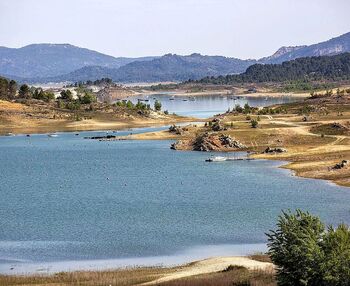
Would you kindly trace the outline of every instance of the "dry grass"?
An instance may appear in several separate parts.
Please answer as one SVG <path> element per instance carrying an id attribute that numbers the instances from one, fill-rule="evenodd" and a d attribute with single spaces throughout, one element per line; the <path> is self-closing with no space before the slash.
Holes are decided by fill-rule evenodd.
<path id="1" fill-rule="evenodd" d="M 83 272 L 59 273 L 54 275 L 46 276 L 37 275 L 33 276 L 10 276 L 0 275 L 0 285 L 13 286 L 17 285 L 27 286 L 34 285 L 39 286 L 70 286 L 74 285 L 99 286 L 122 286 L 137 285 L 153 281 L 162 276 L 172 271 L 176 271 L 176 269 L 158 268 L 135 268 L 135 269 L 93 272 L 95 271 Z M 272 286 L 276 285 L 273 269 L 265 270 L 249 270 L 240 266 L 229 266 L 226 270 L 214 273 L 193 276 L 151 285 L 174 286 L 204 286 L 206 285 L 217 286 L 248 285 L 261 286 L 259 285 Z"/>
<path id="2" fill-rule="evenodd" d="M 44 275 L 22 276 L 10 276 L 0 275 L 0 285 L 8 286 L 15 285 L 43 285 L 47 286 L 50 285 L 61 286 L 84 285 L 109 286 L 107 285 L 120 286 L 126 286 L 139 284 L 151 281 L 157 278 L 161 275 L 167 273 L 170 269 L 160 268 L 137 268 L 133 269 L 108 271 L 88 271 L 64 273 L 59 273 L 54 275 L 42 276 Z"/>
<path id="3" fill-rule="evenodd" d="M 250 271 L 242 267 L 230 267 L 229 271 L 215 273 L 195 276 L 157 284 L 155 285 L 164 286 L 241 286 L 245 285 L 258 286 L 273 286 L 277 285 L 275 279 L 273 271 Z"/>

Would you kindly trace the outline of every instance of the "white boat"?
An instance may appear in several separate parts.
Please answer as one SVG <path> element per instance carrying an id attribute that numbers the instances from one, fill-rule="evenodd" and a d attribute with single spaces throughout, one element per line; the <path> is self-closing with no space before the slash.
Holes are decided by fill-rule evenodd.
<path id="1" fill-rule="evenodd" d="M 216 157 L 212 157 L 205 160 L 207 162 L 217 162 L 226 161 L 227 159 L 226 157 L 218 156 L 214 156 Z"/>
<path id="2" fill-rule="evenodd" d="M 58 137 L 58 135 L 56 134 L 48 134 L 48 137 Z"/>

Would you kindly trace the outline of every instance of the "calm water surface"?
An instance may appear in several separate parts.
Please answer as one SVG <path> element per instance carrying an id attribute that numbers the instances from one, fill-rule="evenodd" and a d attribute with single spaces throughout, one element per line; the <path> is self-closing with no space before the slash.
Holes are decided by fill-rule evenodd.
<path id="1" fill-rule="evenodd" d="M 104 142 L 82 139 L 89 135 L 106 134 L 103 132 L 84 132 L 77 136 L 73 133 L 60 133 L 55 139 L 44 135 L 0 137 L 0 272 L 11 273 L 18 271 L 39 271 L 43 266 L 52 265 L 44 271 L 69 270 L 80 268 L 180 262 L 213 255 L 227 255 L 244 254 L 265 249 L 266 238 L 264 232 L 272 228 L 281 209 L 291 209 L 300 208 L 317 214 L 328 223 L 350 223 L 350 189 L 335 186 L 324 181 L 296 178 L 287 170 L 276 168 L 281 163 L 268 161 L 246 161 L 211 163 L 203 162 L 209 154 L 197 152 L 177 152 L 169 149 L 170 141 L 124 141 Z M 131 132 L 143 132 L 142 128 Z"/>
<path id="2" fill-rule="evenodd" d="M 301 99 L 289 96 L 274 97 L 260 97 L 256 98 L 252 97 L 248 97 L 241 95 L 228 95 L 220 96 L 216 95 L 210 96 L 201 96 L 194 98 L 189 95 L 188 97 L 179 97 L 170 92 L 167 93 L 145 96 L 131 97 L 130 100 L 137 104 L 138 99 L 147 100 L 149 102 L 144 102 L 153 105 L 155 100 L 159 100 L 162 104 L 162 109 L 167 110 L 171 113 L 175 113 L 179 115 L 188 116 L 193 116 L 199 118 L 205 118 L 210 117 L 216 114 L 221 113 L 233 108 L 237 104 L 244 106 L 245 102 L 252 106 L 259 106 L 257 107 L 293 102 Z"/>

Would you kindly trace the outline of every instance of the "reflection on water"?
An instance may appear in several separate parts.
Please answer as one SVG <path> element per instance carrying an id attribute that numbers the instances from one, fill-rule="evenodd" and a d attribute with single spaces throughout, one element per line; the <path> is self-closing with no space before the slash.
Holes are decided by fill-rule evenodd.
<path id="1" fill-rule="evenodd" d="M 142 102 L 149 104 L 154 105 L 155 100 L 159 100 L 162 104 L 162 109 L 167 110 L 171 113 L 175 113 L 179 115 L 187 116 L 191 116 L 199 118 L 207 118 L 219 113 L 222 113 L 234 107 L 238 104 L 242 106 L 247 103 L 251 106 L 257 107 L 261 107 L 276 104 L 294 102 L 300 99 L 291 96 L 271 97 L 247 97 L 240 95 L 226 95 L 222 96 L 218 95 L 193 97 L 189 96 L 175 96 L 170 93 L 163 94 L 156 94 L 152 95 L 131 97 L 130 100 L 135 104 L 139 99 L 144 100 L 147 100 Z"/>

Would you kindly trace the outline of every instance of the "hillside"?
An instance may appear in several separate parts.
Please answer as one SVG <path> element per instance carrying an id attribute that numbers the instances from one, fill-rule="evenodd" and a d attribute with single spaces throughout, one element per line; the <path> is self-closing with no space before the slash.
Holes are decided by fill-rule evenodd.
<path id="1" fill-rule="evenodd" d="M 129 58 L 117 58 L 84 48 L 77 47 L 69 44 L 33 44 L 18 49 L 12 48 L 0 47 L 0 75 L 8 75 L 17 78 L 38 78 L 62 75 L 87 66 L 96 66 L 117 68 L 121 66 L 129 63 L 135 60 L 147 60 L 150 58 L 141 58 L 137 59 Z"/>
<path id="2" fill-rule="evenodd" d="M 278 82 L 304 80 L 313 81 L 325 80 L 327 81 L 346 80 L 350 79 L 350 52 L 333 56 L 325 56 L 301 58 L 279 64 L 255 64 L 247 68 L 246 72 L 239 75 L 231 75 L 215 77 L 206 77 L 196 82 L 200 83 L 223 84 L 245 83 L 268 82 Z"/>
<path id="3" fill-rule="evenodd" d="M 233 58 L 229 58 L 220 56 L 205 56 L 198 54 L 192 54 L 187 56 L 183 56 L 171 54 L 168 54 L 158 58 L 146 61 L 135 61 L 118 68 L 95 66 L 84 67 L 80 69 L 63 75 L 52 77 L 28 79 L 33 82 L 44 82 L 83 81 L 92 80 L 99 78 L 107 77 L 112 79 L 117 82 L 147 82 L 170 81 L 182 81 L 190 78 L 195 79 L 199 79 L 206 76 L 216 76 L 223 73 L 228 74 L 236 74 L 245 71 L 247 67 L 256 62 L 253 60 L 241 60 Z"/>
<path id="4" fill-rule="evenodd" d="M 71 82 L 93 80 L 105 77 L 111 78 L 115 81 L 124 83 L 129 82 L 152 82 L 196 80 L 209 76 L 216 76 L 242 73 L 250 66 L 258 63 L 265 64 L 277 64 L 303 57 L 330 56 L 350 51 L 350 32 L 324 42 L 308 46 L 282 47 L 273 55 L 257 60 L 245 60 L 220 56 L 207 56 L 196 54 L 184 56 L 169 54 L 159 57 L 127 58 L 117 58 L 90 50 L 73 46 L 68 44 L 36 44 L 17 49 L 0 47 L 0 75 L 15 79 L 20 82 L 37 83 L 66 81 Z"/>
<path id="5" fill-rule="evenodd" d="M 280 63 L 298 58 L 305 57 L 309 57 L 329 55 L 334 55 L 347 52 L 350 52 L 350 32 L 337 37 L 333 38 L 327 41 L 307 46 L 283 47 L 279 49 L 276 53 L 271 56 L 260 59 L 259 62 L 264 63 Z"/>

